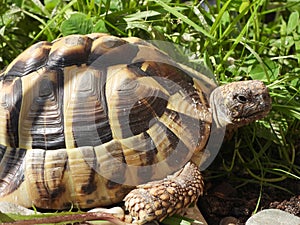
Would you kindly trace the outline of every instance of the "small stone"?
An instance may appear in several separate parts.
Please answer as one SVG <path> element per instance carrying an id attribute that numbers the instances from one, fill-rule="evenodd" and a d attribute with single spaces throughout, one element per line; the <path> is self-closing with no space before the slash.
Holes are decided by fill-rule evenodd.
<path id="1" fill-rule="evenodd" d="M 265 209 L 267 210 L 263 210 L 252 216 L 247 220 L 246 225 L 262 225 L 260 224 L 269 225 L 299 225 L 300 223 L 300 218 L 291 214 L 278 209 Z"/>
<path id="2" fill-rule="evenodd" d="M 238 220 L 237 218 L 233 217 L 227 217 L 223 218 L 220 222 L 219 225 L 237 225 L 239 221 Z"/>
<path id="3" fill-rule="evenodd" d="M 115 216 L 116 217 L 122 220 L 123 220 L 125 216 L 124 211 L 121 207 L 114 207 L 112 208 L 95 208 L 88 211 L 88 212 L 101 213 L 108 213 Z"/>
<path id="4" fill-rule="evenodd" d="M 16 204 L 8 202 L 1 202 L 0 207 L 0 211 L 3 213 L 10 213 L 24 215 L 29 215 L 40 214 L 40 213 L 33 210 L 31 210 Z"/>

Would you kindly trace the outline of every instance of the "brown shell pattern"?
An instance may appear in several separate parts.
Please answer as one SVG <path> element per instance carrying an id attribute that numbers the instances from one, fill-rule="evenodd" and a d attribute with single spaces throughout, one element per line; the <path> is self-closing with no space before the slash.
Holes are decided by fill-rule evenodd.
<path id="1" fill-rule="evenodd" d="M 159 179 L 179 169 L 194 155 L 203 149 L 209 135 L 211 120 L 208 103 L 209 90 L 213 89 L 214 85 L 203 81 L 201 75 L 194 73 L 192 77 L 186 70 L 152 45 L 137 38 L 120 38 L 104 34 L 91 34 L 89 35 L 73 35 L 61 38 L 51 42 L 41 42 L 32 46 L 16 58 L 0 76 L 0 201 L 10 201 L 29 207 L 33 205 L 42 208 L 63 209 L 71 206 L 83 208 L 107 205 L 121 201 L 133 186 L 152 180 Z"/>

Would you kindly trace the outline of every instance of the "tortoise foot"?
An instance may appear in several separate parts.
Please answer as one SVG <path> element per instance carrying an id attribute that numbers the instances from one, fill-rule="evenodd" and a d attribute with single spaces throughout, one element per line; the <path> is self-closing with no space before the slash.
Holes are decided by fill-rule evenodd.
<path id="1" fill-rule="evenodd" d="M 137 186 L 137 188 L 133 190 L 124 198 L 126 210 L 128 210 L 134 223 L 142 224 L 154 220 L 162 221 L 163 219 L 176 213 L 187 207 L 192 203 L 196 201 L 203 192 L 203 181 L 202 176 L 196 165 L 192 163 L 187 163 L 183 168 L 174 174 L 160 181 L 150 182 L 146 184 Z"/>

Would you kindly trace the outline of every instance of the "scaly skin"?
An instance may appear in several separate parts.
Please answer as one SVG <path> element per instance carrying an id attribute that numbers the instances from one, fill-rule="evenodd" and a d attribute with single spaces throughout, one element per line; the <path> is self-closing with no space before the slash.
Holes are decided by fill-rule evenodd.
<path id="1" fill-rule="evenodd" d="M 228 125 L 232 125 L 238 127 L 245 125 L 251 122 L 262 118 L 268 114 L 271 108 L 271 99 L 269 95 L 267 87 L 261 81 L 255 80 L 247 81 L 236 82 L 221 86 L 215 89 L 212 93 L 210 97 L 210 107 L 212 108 L 213 116 L 215 123 L 220 127 L 224 127 Z"/>
<path id="2" fill-rule="evenodd" d="M 266 87 L 259 81 L 244 81 L 218 87 L 206 76 L 201 73 L 176 62 L 154 46 L 138 38 L 120 38 L 104 34 L 91 34 L 87 35 L 72 35 L 49 42 L 36 43 L 17 57 L 0 75 L 0 202 L 7 201 L 28 207 L 49 209 L 90 208 L 118 203 L 136 186 L 154 180 L 158 181 L 139 186 L 126 197 L 126 205 L 136 223 L 142 223 L 154 219 L 161 220 L 196 201 L 203 189 L 203 180 L 198 169 L 199 161 L 211 146 L 209 144 L 214 137 L 213 127 L 223 128 L 228 125 L 238 127 L 265 116 L 271 108 L 271 101 Z"/>
<path id="3" fill-rule="evenodd" d="M 184 168 L 183 168 L 174 174 L 161 181 L 154 182 L 150 182 L 144 185 L 139 186 L 128 194 L 125 198 L 125 206 L 133 218 L 133 222 L 141 224 L 154 220 L 162 221 L 163 219 L 176 213 L 187 207 L 192 203 L 196 201 L 203 192 L 203 181 L 202 176 L 196 165 L 192 163 L 187 163 Z"/>
<path id="4" fill-rule="evenodd" d="M 195 164 L 191 163 L 187 163 L 184 168 L 173 175 L 161 181 L 153 182 L 139 186 L 125 197 L 125 205 L 130 214 L 133 218 L 134 223 L 142 224 L 155 219 L 161 221 L 166 217 L 178 212 L 192 203 L 196 201 L 203 192 L 203 180 L 200 172 Z M 210 105 L 212 109 L 213 117 L 214 121 L 218 127 L 224 127 L 228 125 L 239 127 L 261 118 L 267 115 L 271 108 L 271 99 L 265 85 L 260 81 L 243 81 L 236 82 L 216 88 L 212 93 L 210 97 Z"/>

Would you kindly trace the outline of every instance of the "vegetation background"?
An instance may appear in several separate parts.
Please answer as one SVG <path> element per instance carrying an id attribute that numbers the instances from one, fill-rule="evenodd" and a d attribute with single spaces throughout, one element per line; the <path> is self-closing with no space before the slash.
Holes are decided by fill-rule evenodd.
<path id="1" fill-rule="evenodd" d="M 53 0 L 0 0 L 0 68 L 4 69 L 18 54 L 37 41 L 44 40 L 52 41 L 56 38 L 71 34 L 84 34 L 94 32 L 104 32 L 119 36 L 136 36 L 147 40 L 151 39 L 168 41 L 182 46 L 182 51 L 188 55 L 190 61 L 203 64 L 213 72 L 219 85 L 238 80 L 260 79 L 268 85 L 273 102 L 273 109 L 268 117 L 249 126 L 239 129 L 221 151 L 213 165 L 206 172 L 208 182 L 217 179 L 222 179 L 232 183 L 235 187 L 239 188 L 250 183 L 258 185 L 257 195 L 262 196 L 266 187 L 273 187 L 289 192 L 294 192 L 288 186 L 282 185 L 287 179 L 297 186 L 299 195 L 300 165 L 300 75 L 300 0 L 236 0 L 196 1 L 162 0 L 71 0 L 67 1 Z M 257 209 L 260 207 L 258 196 Z"/>

